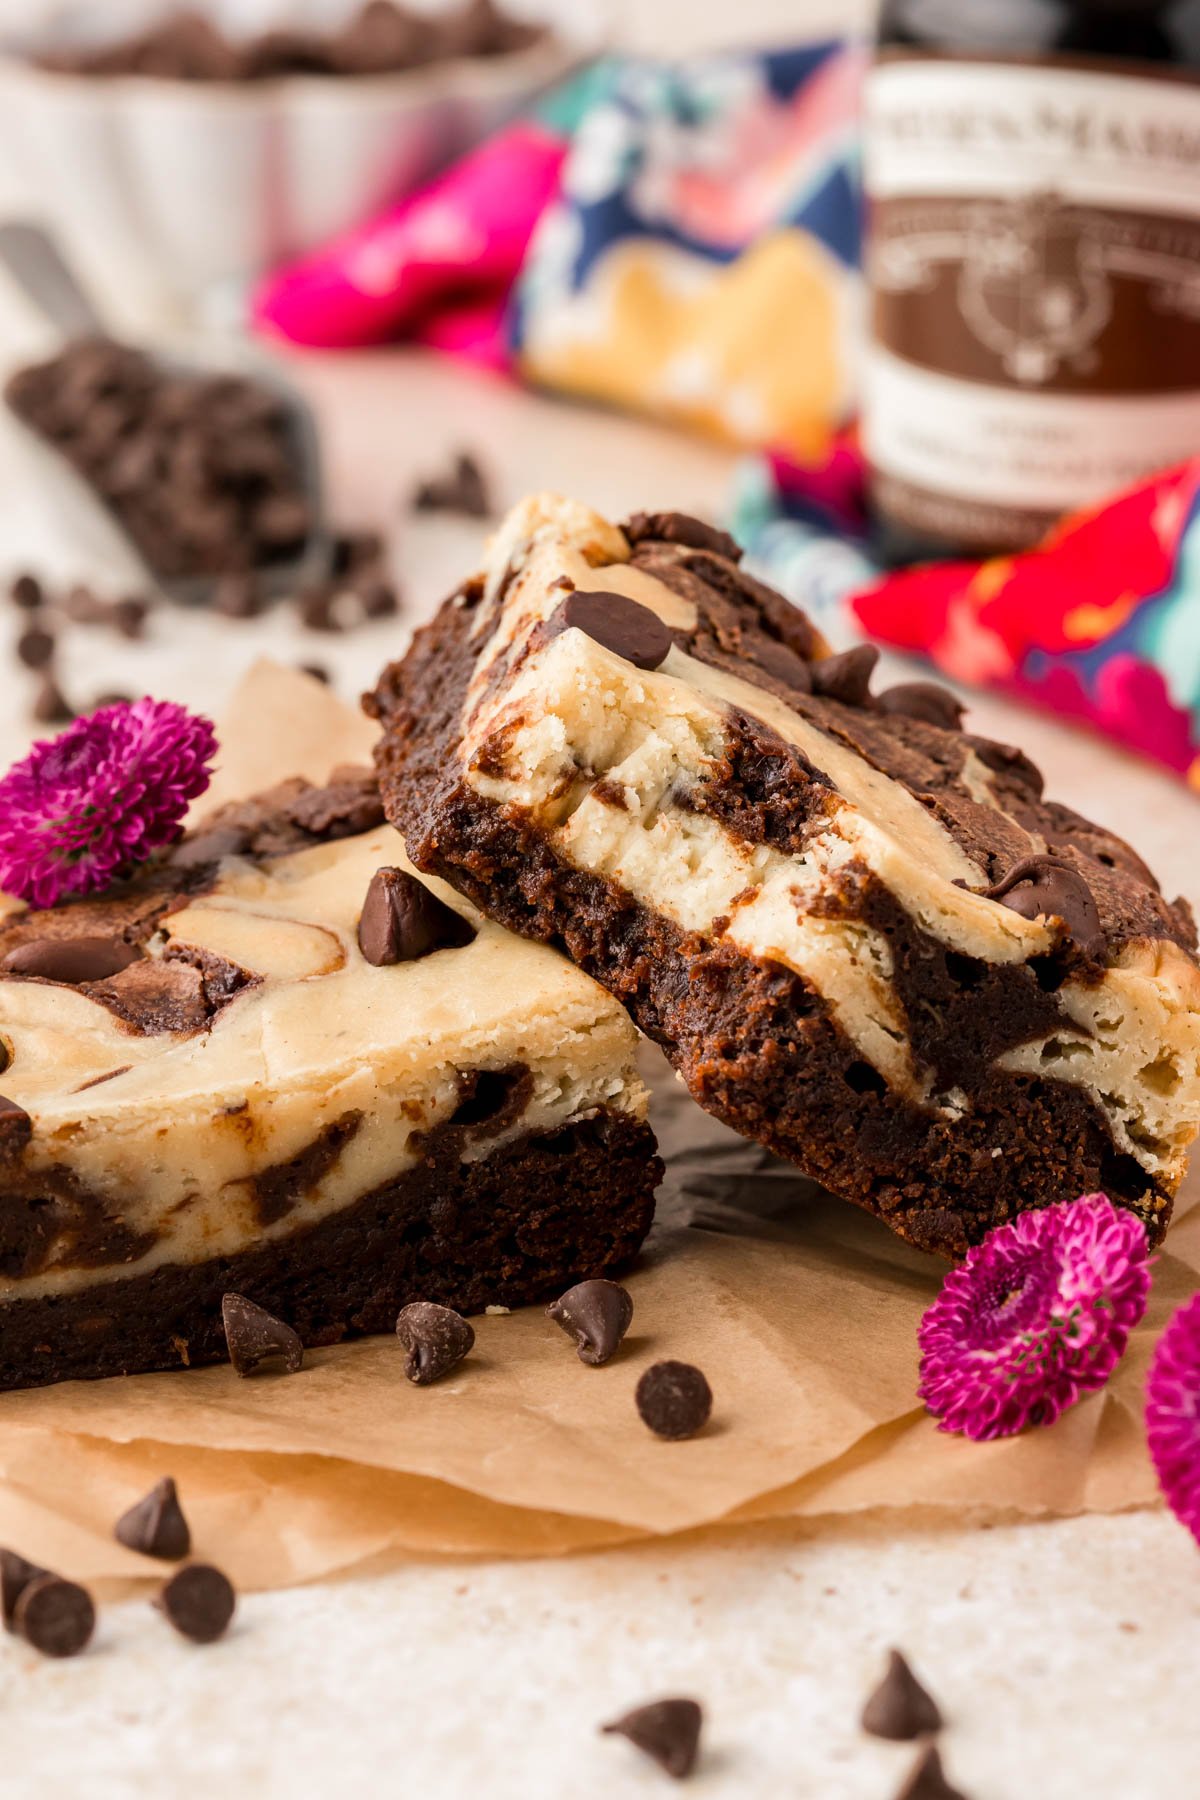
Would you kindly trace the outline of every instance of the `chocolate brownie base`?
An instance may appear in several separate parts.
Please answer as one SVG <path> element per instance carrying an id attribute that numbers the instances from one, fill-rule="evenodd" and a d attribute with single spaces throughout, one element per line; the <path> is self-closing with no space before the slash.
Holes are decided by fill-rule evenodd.
<path id="1" fill-rule="evenodd" d="M 385 727 L 377 758 L 385 805 L 418 868 L 443 876 L 500 924 L 557 946 L 614 993 L 668 1054 L 698 1102 L 926 1249 L 955 1258 L 1016 1212 L 1102 1188 L 1139 1215 L 1155 1243 L 1165 1230 L 1196 1113 L 1198 1008 L 1193 926 L 1185 903 L 1167 901 L 1138 857 L 1119 839 L 1042 796 L 1040 775 L 1018 751 L 961 732 L 952 695 L 924 697 L 946 723 L 893 712 L 852 659 L 831 659 L 808 623 L 683 520 L 632 521 L 623 537 L 586 510 L 551 500 L 531 503 L 500 532 L 485 574 L 452 599 L 367 701 Z M 671 650 L 648 662 L 555 616 L 563 595 L 584 587 L 595 602 L 636 600 L 670 629 Z M 1051 903 L 1014 918 L 1004 905 L 1005 879 L 1037 856 L 1050 870 L 1068 869 L 1072 920 L 1055 921 Z M 1102 1077 L 1079 1078 L 1093 1052 L 1127 1082 L 1129 1124 Z M 739 926 L 769 887 L 778 904 L 755 940 Z M 1161 1137 L 1140 1130 L 1134 1106 L 1150 1096 Z M 804 959 L 830 941 L 838 948 L 809 974 Z M 745 888 L 712 872 L 746 866 Z"/>
<path id="2" fill-rule="evenodd" d="M 616 1112 L 598 1114 L 551 1133 L 523 1135 L 476 1161 L 461 1161 L 462 1127 L 431 1132 L 422 1163 L 322 1223 L 244 1252 L 192 1265 L 166 1265 L 139 1276 L 106 1281 L 79 1292 L 0 1305 L 0 1390 L 200 1365 L 226 1360 L 220 1301 L 226 1292 L 240 1292 L 291 1324 L 308 1347 L 393 1329 L 399 1308 L 414 1300 L 433 1300 L 467 1314 L 493 1304 L 514 1307 L 561 1290 L 576 1280 L 608 1273 L 634 1256 L 652 1222 L 654 1189 L 662 1174 L 650 1128 Z"/>

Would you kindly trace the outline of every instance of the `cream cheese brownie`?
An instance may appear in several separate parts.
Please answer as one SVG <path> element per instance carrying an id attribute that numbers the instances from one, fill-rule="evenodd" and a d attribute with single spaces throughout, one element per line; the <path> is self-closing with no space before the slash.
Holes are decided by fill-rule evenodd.
<path id="1" fill-rule="evenodd" d="M 956 1257 L 1014 1212 L 1100 1188 L 1136 1212 L 1159 1239 L 1200 1117 L 1200 974 L 1187 904 L 1165 900 L 1143 862 L 1119 839 L 1044 796 L 1040 774 L 1018 750 L 964 733 L 955 697 L 927 682 L 869 693 L 875 651 L 864 646 L 834 657 L 804 615 L 741 568 L 732 539 L 684 515 L 639 515 L 620 530 L 581 505 L 546 496 L 519 506 L 492 540 L 482 572 L 453 597 L 367 701 L 385 727 L 378 758 L 385 803 L 419 868 L 443 877 L 500 923 L 563 948 L 625 1003 L 640 1026 L 663 1045 L 698 1103 L 928 1249 Z"/>
<path id="2" fill-rule="evenodd" d="M 637 1035 L 622 1009 L 559 955 L 510 935 L 436 882 L 418 882 L 382 812 L 371 772 L 345 769 L 320 788 L 298 780 L 218 812 L 137 877 L 96 897 L 35 911 L 10 902 L 0 924 L 0 1029 L 6 1061 L 0 1084 L 0 1388 L 208 1362 L 224 1357 L 221 1296 L 236 1290 L 291 1323 L 307 1345 L 391 1328 L 406 1301 L 433 1300 L 463 1311 L 526 1302 L 628 1259 L 649 1227 L 659 1166 L 633 1059 Z"/>

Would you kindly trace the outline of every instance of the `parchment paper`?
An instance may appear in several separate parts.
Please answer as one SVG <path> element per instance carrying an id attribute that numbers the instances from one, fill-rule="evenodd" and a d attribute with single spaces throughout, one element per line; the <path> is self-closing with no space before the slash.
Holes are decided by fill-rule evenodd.
<path id="1" fill-rule="evenodd" d="M 1200 1212 L 1185 1201 L 1157 1267 L 1150 1313 L 1109 1387 L 1046 1429 L 987 1447 L 940 1435 L 915 1402 L 918 1319 L 937 1291 L 944 1268 L 703 1115 L 648 1046 L 656 1125 L 669 1169 L 653 1234 L 629 1281 L 635 1322 L 619 1357 L 604 1370 L 581 1366 L 568 1339 L 536 1309 L 476 1320 L 477 1350 L 453 1376 L 426 1390 L 407 1384 L 394 1338 L 373 1339 L 310 1354 L 299 1376 L 238 1379 L 227 1366 L 0 1395 L 0 1539 L 39 1561 L 92 1580 L 146 1574 L 144 1563 L 111 1539 L 115 1516 L 164 1472 L 178 1480 L 200 1553 L 214 1557 L 241 1586 L 281 1586 L 397 1554 L 544 1555 L 755 1520 L 898 1509 L 995 1517 L 1129 1508 L 1157 1502 L 1140 1426 L 1141 1390 L 1154 1337 L 1175 1306 L 1200 1286 Z M 244 682 L 223 728 L 219 799 L 250 791 L 298 770 L 314 775 L 368 752 L 372 729 L 310 678 L 262 664 Z M 715 1392 L 714 1421 L 700 1438 L 676 1445 L 655 1440 L 637 1419 L 632 1392 L 646 1364 L 666 1355 L 698 1363 Z"/>

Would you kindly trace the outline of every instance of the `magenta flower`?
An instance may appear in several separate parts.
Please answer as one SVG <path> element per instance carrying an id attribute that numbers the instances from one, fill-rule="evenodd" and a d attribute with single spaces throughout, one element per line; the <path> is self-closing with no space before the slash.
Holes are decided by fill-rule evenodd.
<path id="1" fill-rule="evenodd" d="M 1124 1351 L 1129 1333 L 1145 1313 L 1150 1280 L 1145 1229 L 1136 1216 L 1099 1193 L 1028 1212 L 991 1232 L 945 1280 L 940 1295 L 925 1314 L 919 1332 L 921 1359 L 919 1394 L 942 1428 L 980 1441 L 1013 1434 L 1030 1424 L 1048 1424 L 1084 1394 L 1103 1386 Z"/>
<path id="2" fill-rule="evenodd" d="M 1154 1352 L 1147 1383 L 1146 1429 L 1150 1453 L 1166 1502 L 1180 1520 L 1200 1542 L 1200 1293 L 1174 1313 Z"/>
<path id="3" fill-rule="evenodd" d="M 190 801 L 207 789 L 216 740 L 212 723 L 173 703 L 148 699 L 104 707 L 77 721 L 55 739 L 41 741 L 0 780 L 0 888 L 38 907 L 49 907 L 65 896 L 96 892 L 173 840 Z"/>

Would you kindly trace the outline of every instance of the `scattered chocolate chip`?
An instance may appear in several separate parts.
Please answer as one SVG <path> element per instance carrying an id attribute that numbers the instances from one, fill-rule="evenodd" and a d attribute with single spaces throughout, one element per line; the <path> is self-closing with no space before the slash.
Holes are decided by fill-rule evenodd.
<path id="1" fill-rule="evenodd" d="M 303 1346 L 297 1333 L 289 1326 L 252 1301 L 236 1293 L 226 1293 L 222 1300 L 222 1316 L 230 1360 L 238 1376 L 248 1376 L 264 1362 L 282 1360 L 284 1372 L 290 1374 L 299 1371 L 303 1363 Z"/>
<path id="2" fill-rule="evenodd" d="M 622 1286 L 610 1280 L 598 1278 L 579 1282 L 546 1308 L 547 1316 L 575 1339 L 579 1360 L 590 1366 L 602 1366 L 611 1360 L 628 1330 L 633 1316 L 633 1299 Z"/>
<path id="3" fill-rule="evenodd" d="M 105 980 L 139 960 L 141 953 L 138 948 L 117 937 L 80 936 L 72 937 L 31 939 L 15 947 L 0 960 L 0 969 L 10 973 L 73 985 Z"/>
<path id="4" fill-rule="evenodd" d="M 809 665 L 813 693 L 853 706 L 862 706 L 870 698 L 870 681 L 879 657 L 879 650 L 873 645 L 861 644 L 840 653 L 816 660 Z"/>
<path id="5" fill-rule="evenodd" d="M 895 1741 L 909 1741 L 940 1730 L 943 1722 L 939 1708 L 932 1697 L 916 1678 L 902 1653 L 892 1648 L 885 1675 L 865 1703 L 861 1721 L 863 1729 L 873 1736 Z"/>
<path id="6" fill-rule="evenodd" d="M 380 577 L 365 583 L 357 590 L 365 619 L 375 620 L 394 616 L 399 608 L 398 596 L 394 584 Z"/>
<path id="7" fill-rule="evenodd" d="M 15 1631 L 42 1654 L 58 1658 L 70 1657 L 82 1651 L 90 1640 L 95 1626 L 95 1609 L 91 1597 L 82 1586 L 53 1574 L 45 1573 L 35 1577 L 22 1587 L 15 1602 L 13 1621 Z"/>
<path id="8" fill-rule="evenodd" d="M 137 596 L 127 596 L 116 601 L 111 608 L 110 614 L 113 625 L 120 635 L 133 642 L 145 636 L 145 625 L 149 610 L 147 601 Z"/>
<path id="9" fill-rule="evenodd" d="M 37 611 L 44 603 L 44 594 L 42 586 L 36 577 L 29 573 L 21 573 L 10 583 L 9 596 L 14 605 L 23 611 Z"/>
<path id="10" fill-rule="evenodd" d="M 258 584 L 250 574 L 223 576 L 214 588 L 212 602 L 213 610 L 224 617 L 239 620 L 251 619 L 259 615 L 263 609 L 263 600 Z"/>
<path id="11" fill-rule="evenodd" d="M 300 671 L 325 685 L 331 685 L 331 675 L 329 669 L 324 665 L 317 663 L 302 663 L 297 665 Z"/>
<path id="12" fill-rule="evenodd" d="M 690 1698 L 668 1698 L 635 1708 L 601 1728 L 603 1733 L 621 1735 L 654 1761 L 674 1779 L 684 1779 L 692 1773 L 697 1759 L 703 1715 L 700 1705 Z"/>
<path id="13" fill-rule="evenodd" d="M 462 947 L 474 940 L 476 930 L 458 913 L 439 899 L 415 877 L 402 870 L 386 866 L 377 870 L 370 881 L 359 920 L 358 941 L 364 959 L 373 966 L 387 966 L 415 960 L 444 948 Z"/>
<path id="14" fill-rule="evenodd" d="M 1018 861 L 1000 881 L 984 891 L 984 897 L 995 900 L 1028 920 L 1041 916 L 1060 919 L 1065 933 L 1083 955 L 1090 959 L 1101 958 L 1105 954 L 1106 942 L 1094 896 L 1083 875 L 1071 864 L 1061 859 L 1045 855 L 1036 855 Z"/>
<path id="15" fill-rule="evenodd" d="M 54 680 L 47 675 L 41 682 L 30 712 L 35 722 L 43 724 L 63 724 L 71 722 L 77 715 Z"/>
<path id="16" fill-rule="evenodd" d="M 406 1355 L 405 1374 L 414 1385 L 429 1385 L 449 1372 L 467 1356 L 475 1342 L 474 1330 L 467 1320 L 450 1308 L 431 1302 L 414 1302 L 404 1307 L 398 1315 L 395 1330 Z"/>
<path id="17" fill-rule="evenodd" d="M 21 1151 L 30 1140 L 32 1133 L 32 1121 L 25 1109 L 5 1097 L 0 1096 L 0 1155 L 11 1156 Z"/>
<path id="18" fill-rule="evenodd" d="M 679 512 L 664 512 L 652 513 L 638 512 L 631 516 L 621 528 L 631 545 L 647 541 L 658 541 L 710 552 L 736 563 L 741 561 L 742 548 L 730 534 L 696 517 Z"/>
<path id="19" fill-rule="evenodd" d="M 938 1749 L 931 1743 L 921 1752 L 895 1797 L 895 1800 L 967 1800 L 961 1791 L 951 1785 L 945 1776 Z"/>
<path id="20" fill-rule="evenodd" d="M 709 1384 L 702 1372 L 692 1365 L 672 1359 L 655 1363 L 645 1371 L 637 1384 L 635 1399 L 638 1412 L 646 1426 L 659 1437 L 680 1440 L 695 1436 L 709 1420 L 713 1398 Z"/>
<path id="21" fill-rule="evenodd" d="M 947 730 L 959 730 L 966 709 L 963 703 L 948 689 L 937 683 L 920 681 L 892 685 L 876 695 L 877 706 L 885 713 L 908 716 Z"/>
<path id="22" fill-rule="evenodd" d="M 199 1644 L 211 1643 L 223 1635 L 233 1616 L 236 1604 L 235 1592 L 227 1577 L 218 1569 L 208 1564 L 196 1563 L 182 1568 L 164 1584 L 154 1602 L 180 1634 Z"/>
<path id="23" fill-rule="evenodd" d="M 118 1519 L 113 1532 L 118 1542 L 141 1554 L 171 1561 L 181 1560 L 189 1554 L 191 1546 L 190 1530 L 179 1502 L 175 1482 L 166 1476 Z"/>
<path id="24" fill-rule="evenodd" d="M 32 1563 L 11 1549 L 3 1548 L 0 1552 L 0 1603 L 4 1627 L 12 1633 L 16 1628 L 14 1618 L 16 1604 L 23 1590 L 35 1580 L 45 1576 L 50 1572 Z"/>
<path id="25" fill-rule="evenodd" d="M 53 633 L 39 625 L 35 624 L 26 628 L 17 639 L 15 648 L 18 660 L 27 668 L 38 671 L 48 668 L 54 659 L 56 641 Z"/>
<path id="26" fill-rule="evenodd" d="M 438 476 L 424 479 L 415 487 L 410 504 L 413 511 L 446 511 L 476 518 L 490 517 L 492 508 L 485 479 L 478 460 L 468 450 L 457 453 L 451 472 Z"/>
<path id="27" fill-rule="evenodd" d="M 71 586 L 62 597 L 59 604 L 66 617 L 74 623 L 88 624 L 97 623 L 107 616 L 107 606 L 86 583 L 76 583 Z"/>
<path id="28" fill-rule="evenodd" d="M 666 658 L 672 643 L 670 630 L 651 609 L 623 595 L 602 591 L 575 590 L 559 604 L 547 622 L 547 633 L 553 637 L 572 627 L 579 629 L 599 644 L 638 667 L 647 670 L 657 669 Z"/>
<path id="29" fill-rule="evenodd" d="M 126 705 L 132 703 L 132 695 L 116 690 L 106 692 L 96 697 L 92 710 L 98 710 L 102 708 L 117 705 Z"/>

